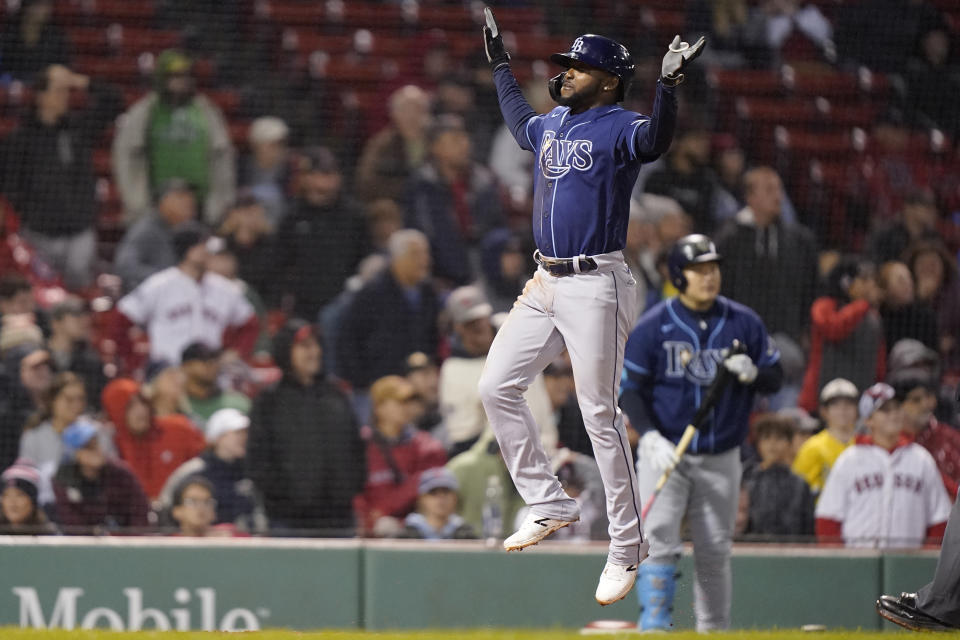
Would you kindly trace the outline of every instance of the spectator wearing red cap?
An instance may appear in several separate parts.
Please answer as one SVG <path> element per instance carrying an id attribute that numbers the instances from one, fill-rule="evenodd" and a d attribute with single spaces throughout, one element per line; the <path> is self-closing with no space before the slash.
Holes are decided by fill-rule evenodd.
<path id="1" fill-rule="evenodd" d="M 114 425 L 116 446 L 120 456 L 130 467 L 150 499 L 157 498 L 167 479 L 182 463 L 198 455 L 206 447 L 203 436 L 184 415 L 156 416 L 148 400 L 141 394 L 140 385 L 131 379 L 117 379 L 108 384 L 104 390 L 102 400 L 104 408 Z"/>

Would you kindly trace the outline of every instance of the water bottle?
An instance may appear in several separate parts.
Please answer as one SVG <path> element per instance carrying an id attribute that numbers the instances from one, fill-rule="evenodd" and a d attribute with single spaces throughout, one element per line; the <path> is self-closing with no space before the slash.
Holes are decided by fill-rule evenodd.
<path id="1" fill-rule="evenodd" d="M 503 493 L 500 477 L 492 474 L 488 479 L 482 511 L 483 536 L 489 545 L 493 545 L 502 537 L 503 531 L 502 503 Z"/>

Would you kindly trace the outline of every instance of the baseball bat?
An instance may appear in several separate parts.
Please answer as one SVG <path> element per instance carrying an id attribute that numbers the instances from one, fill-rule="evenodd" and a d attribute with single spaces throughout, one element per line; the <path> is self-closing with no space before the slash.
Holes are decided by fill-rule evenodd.
<path id="1" fill-rule="evenodd" d="M 705 396 L 691 422 L 686 428 L 674 450 L 677 461 L 664 470 L 657 482 L 653 492 L 643 509 L 641 515 L 641 520 L 645 520 L 648 513 L 660 492 L 689 446 L 693 438 L 731 380 L 734 375 L 721 363 L 717 363 L 720 367 Z M 724 359 L 736 354 L 745 352 L 745 347 L 739 340 L 735 340 Z"/>

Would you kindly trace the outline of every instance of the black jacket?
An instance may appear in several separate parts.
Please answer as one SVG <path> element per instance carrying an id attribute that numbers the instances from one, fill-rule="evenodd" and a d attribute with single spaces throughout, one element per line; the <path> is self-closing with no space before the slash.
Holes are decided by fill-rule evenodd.
<path id="1" fill-rule="evenodd" d="M 311 385 L 304 385 L 292 376 L 291 353 L 295 335 L 307 323 L 295 318 L 278 331 L 273 341 L 273 359 L 285 375 L 278 384 L 258 396 L 252 408 L 247 455 L 248 475 L 262 497 L 267 516 L 273 529 L 320 529 L 323 536 L 351 535 L 355 527 L 352 503 L 353 497 L 361 492 L 366 478 L 365 445 L 360 436 L 357 421 L 347 396 L 320 374 Z"/>
<path id="2" fill-rule="evenodd" d="M 265 509 L 272 527 L 279 528 L 323 530 L 323 535 L 351 535 L 354 525 L 352 498 L 361 492 L 366 475 L 364 442 L 360 439 L 358 425 L 348 399 L 337 387 L 322 379 L 309 386 L 304 386 L 287 375 L 273 388 L 261 394 L 253 404 L 247 458 L 250 477 L 263 496 Z"/>
<path id="3" fill-rule="evenodd" d="M 770 334 L 785 333 L 798 343 L 810 328 L 810 310 L 816 291 L 818 268 L 816 244 L 812 232 L 799 225 L 788 225 L 779 221 L 762 231 L 751 225 L 731 219 L 717 235 L 717 244 L 722 257 L 722 294 L 755 310 L 761 318 Z"/>
<path id="4" fill-rule="evenodd" d="M 497 185 L 490 171 L 479 165 L 473 165 L 466 185 L 465 202 L 471 221 L 470 227 L 465 233 L 457 219 L 455 198 L 453 188 L 441 177 L 433 166 L 428 164 L 417 171 L 412 180 L 408 197 L 407 226 L 423 231 L 429 240 L 434 266 L 434 275 L 458 285 L 466 285 L 476 277 L 472 265 L 475 261 L 471 252 L 478 247 L 484 236 L 504 223 Z"/>
<path id="5" fill-rule="evenodd" d="M 814 502 L 808 485 L 802 478 L 796 475 L 787 466 L 778 464 L 764 470 L 757 469 L 744 480 L 744 488 L 749 494 L 749 521 L 746 533 L 752 534 L 805 536 L 814 534 Z"/>
<path id="6" fill-rule="evenodd" d="M 673 168 L 668 157 L 663 169 L 653 172 L 646 181 L 644 188 L 645 192 L 666 196 L 676 200 L 687 214 L 693 219 L 694 230 L 699 233 L 711 233 L 715 226 L 714 203 L 717 193 L 718 183 L 712 171 L 707 167 L 698 167 L 690 174 L 680 173 Z"/>
<path id="7" fill-rule="evenodd" d="M 882 304 L 880 311 L 884 329 L 884 336 L 888 355 L 899 340 L 910 338 L 918 340 L 934 351 L 939 350 L 939 335 L 936 315 L 933 309 L 927 304 L 923 302 L 916 302 L 903 307 L 893 308 Z"/>
<path id="8" fill-rule="evenodd" d="M 91 85 L 91 105 L 81 113 L 69 113 L 53 126 L 44 125 L 33 113 L 3 143 L 2 192 L 12 203 L 27 229 L 49 236 L 73 235 L 94 226 L 97 208 L 95 175 L 92 160 L 92 152 L 107 125 L 120 110 L 119 93 L 108 87 Z"/>
<path id="9" fill-rule="evenodd" d="M 439 307 L 436 295 L 428 282 L 421 283 L 414 290 L 420 302 L 415 308 L 408 300 L 407 294 L 395 280 L 391 271 L 387 269 L 358 292 L 345 311 L 341 319 L 337 351 L 338 374 L 357 388 L 368 388 L 372 382 L 385 375 L 404 373 L 406 356 L 419 350 L 432 358 L 437 356 L 438 337 L 437 322 Z"/>
<path id="10" fill-rule="evenodd" d="M 276 272 L 273 266 L 277 257 L 276 250 L 275 235 L 263 235 L 255 241 L 253 245 L 245 246 L 238 244 L 232 236 L 225 237 L 227 247 L 237 257 L 238 277 L 265 299 L 276 293 L 272 290 L 276 288 Z"/>
<path id="11" fill-rule="evenodd" d="M 369 247 L 365 223 L 360 207 L 349 199 L 341 197 L 337 202 L 325 207 L 315 207 L 302 200 L 298 200 L 282 222 L 277 234 L 275 263 L 280 275 L 280 292 L 294 297 L 294 315 L 315 320 L 321 308 L 340 293 L 347 278 L 353 274 L 361 259 L 367 255 Z"/>

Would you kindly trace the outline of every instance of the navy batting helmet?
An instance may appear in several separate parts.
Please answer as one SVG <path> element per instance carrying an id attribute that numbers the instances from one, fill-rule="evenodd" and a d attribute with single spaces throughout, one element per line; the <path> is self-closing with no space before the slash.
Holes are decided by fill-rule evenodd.
<path id="1" fill-rule="evenodd" d="M 550 58 L 552 62 L 562 65 L 568 68 L 576 61 L 602 70 L 617 76 L 620 80 L 618 96 L 618 101 L 623 99 L 626 91 L 634 75 L 635 66 L 629 51 L 621 44 L 603 36 L 592 34 L 585 34 L 576 38 L 572 44 L 569 52 L 553 54 Z"/>
<path id="2" fill-rule="evenodd" d="M 682 270 L 689 265 L 710 262 L 720 262 L 722 258 L 712 240 L 704 234 L 692 234 L 682 237 L 672 248 L 668 257 L 668 268 L 671 281 L 681 293 L 686 289 L 687 282 Z"/>

